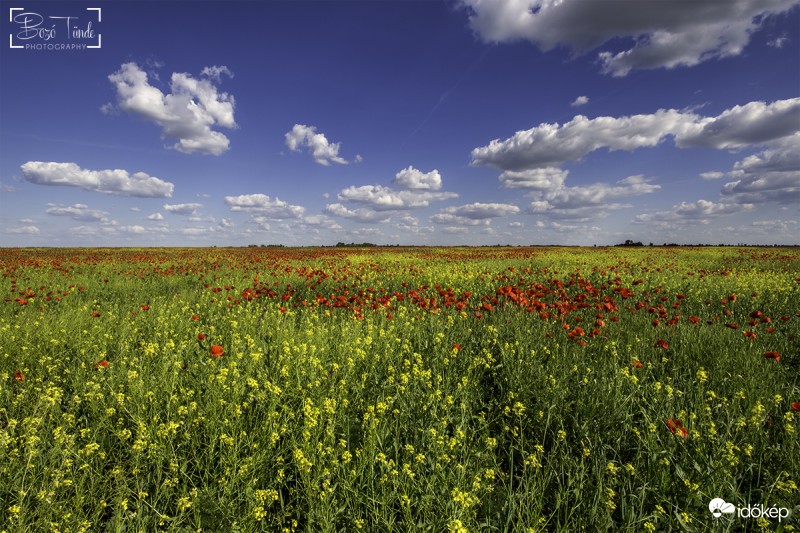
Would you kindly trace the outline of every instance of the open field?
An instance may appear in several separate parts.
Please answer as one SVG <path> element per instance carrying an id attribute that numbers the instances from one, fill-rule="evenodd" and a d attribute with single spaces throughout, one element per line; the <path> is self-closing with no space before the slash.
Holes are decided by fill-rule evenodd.
<path id="1" fill-rule="evenodd" d="M 800 250 L 783 248 L 646 248 L 624 248 L 120 249 L 3 249 L 0 260 L 0 490 L 0 529 L 7 531 L 600 531 L 719 531 L 800 529 Z M 735 504 L 795 509 L 790 518 L 711 517 L 708 504 L 714 497 Z"/>

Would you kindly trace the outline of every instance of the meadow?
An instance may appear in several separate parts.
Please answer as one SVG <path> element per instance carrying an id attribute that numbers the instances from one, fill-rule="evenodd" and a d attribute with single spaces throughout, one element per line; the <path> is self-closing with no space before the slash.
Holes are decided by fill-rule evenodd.
<path id="1" fill-rule="evenodd" d="M 800 531 L 800 248 L 524 248 L 473 248 L 3 249 L 0 258 L 0 528 L 1 532 L 153 531 L 646 531 Z M 749 504 L 793 510 L 789 518 L 712 516 L 708 502 L 719 497 L 739 508 Z"/>

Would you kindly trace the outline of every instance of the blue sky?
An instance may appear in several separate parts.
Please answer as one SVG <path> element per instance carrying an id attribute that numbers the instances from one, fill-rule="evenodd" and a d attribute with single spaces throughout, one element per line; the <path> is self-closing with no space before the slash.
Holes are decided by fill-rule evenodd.
<path id="1" fill-rule="evenodd" d="M 529 244 L 604 245 L 631 239 L 645 242 L 797 244 L 800 231 L 800 0 L 657 1 L 599 0 L 465 0 L 461 1 L 27 2 L 2 2 L 0 61 L 0 246 L 330 245 L 340 241 L 386 244 Z M 70 37 L 64 15 L 75 28 L 95 32 Z"/>

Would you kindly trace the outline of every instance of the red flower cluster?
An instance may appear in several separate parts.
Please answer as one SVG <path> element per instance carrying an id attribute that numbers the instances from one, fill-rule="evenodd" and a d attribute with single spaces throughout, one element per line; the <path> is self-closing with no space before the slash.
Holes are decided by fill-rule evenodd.
<path id="1" fill-rule="evenodd" d="M 666 419 L 666 423 L 668 427 L 672 434 L 678 435 L 682 438 L 686 438 L 688 434 L 688 430 L 685 428 L 680 420 L 671 418 Z"/>

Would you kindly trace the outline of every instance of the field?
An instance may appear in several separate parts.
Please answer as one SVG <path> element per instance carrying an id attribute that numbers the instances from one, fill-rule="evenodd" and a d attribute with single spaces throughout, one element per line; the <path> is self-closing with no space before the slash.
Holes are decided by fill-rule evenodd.
<path id="1" fill-rule="evenodd" d="M 800 531 L 800 250 L 787 248 L 641 248 L 79 249 L 3 249 L 0 258 L 0 527 L 4 531 L 599 531 Z M 716 497 L 734 505 L 795 510 L 791 517 L 712 516 L 708 503 Z"/>

